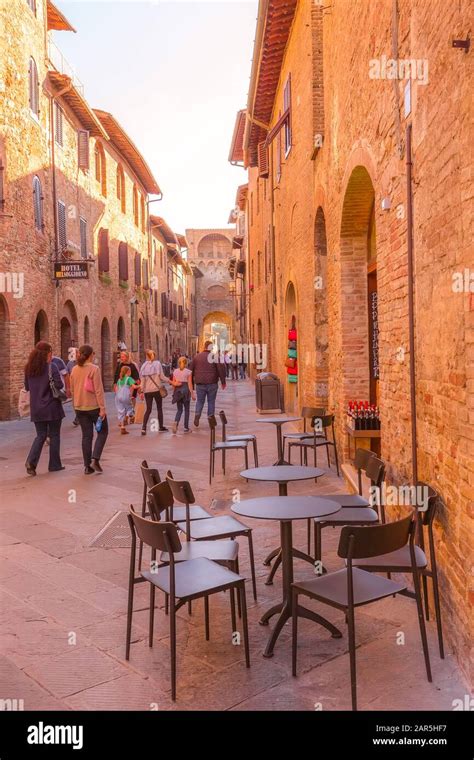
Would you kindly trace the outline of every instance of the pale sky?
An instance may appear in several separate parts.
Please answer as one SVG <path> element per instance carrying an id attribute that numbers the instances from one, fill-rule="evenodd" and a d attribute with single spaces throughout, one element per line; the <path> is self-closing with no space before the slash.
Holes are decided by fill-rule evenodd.
<path id="1" fill-rule="evenodd" d="M 216 0 L 212 2 L 171 0 L 54 0 L 78 32 L 54 32 L 54 40 L 85 86 L 85 96 L 91 106 L 111 112 L 128 133 L 148 162 L 163 192 L 163 201 L 150 206 L 151 212 L 164 217 L 178 233 L 190 228 L 227 226 L 228 213 L 234 207 L 236 188 L 247 180 L 244 170 L 227 163 L 236 112 L 246 105 L 257 12 L 257 0 Z"/>

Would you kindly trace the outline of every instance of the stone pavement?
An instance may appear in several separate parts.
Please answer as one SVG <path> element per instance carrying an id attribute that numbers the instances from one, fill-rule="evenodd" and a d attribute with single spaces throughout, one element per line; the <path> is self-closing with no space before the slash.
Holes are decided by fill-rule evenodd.
<path id="1" fill-rule="evenodd" d="M 178 698 L 175 704 L 170 698 L 168 621 L 158 594 L 154 646 L 150 649 L 147 642 L 148 584 L 136 586 L 131 658 L 127 664 L 124 657 L 129 550 L 125 548 L 90 547 L 92 540 L 116 512 L 141 503 L 142 485 L 138 465 L 145 458 L 163 473 L 170 468 L 177 476 L 190 479 L 199 503 L 208 506 L 212 499 L 216 515 L 228 512 L 233 489 L 240 489 L 242 498 L 277 493 L 276 484 L 246 482 L 239 476 L 243 452 L 230 452 L 226 478 L 218 470 L 211 489 L 207 484 L 208 432 L 206 421 L 192 434 L 151 433 L 142 438 L 136 425 L 128 437 L 121 437 L 115 424 L 113 398 L 109 393 L 110 434 L 103 457 L 104 475 L 83 476 L 79 430 L 72 427 L 70 410 L 63 424 L 63 472 L 48 474 L 46 449 L 34 479 L 26 476 L 23 464 L 34 432 L 28 420 L 0 423 L 0 461 L 3 495 L 0 512 L 0 699 L 22 699 L 26 710 L 82 709 L 93 710 L 232 710 L 350 710 L 350 688 L 346 633 L 341 613 L 319 605 L 319 611 L 341 628 L 345 635 L 338 641 L 311 621 L 299 621 L 299 678 L 290 676 L 290 623 L 280 635 L 272 660 L 261 657 L 270 629 L 257 624 L 262 612 L 280 599 L 281 570 L 272 586 L 265 586 L 264 556 L 277 543 L 278 523 L 247 519 L 253 529 L 258 579 L 258 604 L 254 602 L 247 583 L 252 668 L 245 669 L 242 647 L 232 645 L 229 600 L 225 593 L 211 598 L 211 641 L 205 642 L 202 603 L 195 603 L 191 617 L 184 608 L 178 614 Z M 439 660 L 434 622 L 428 624 L 433 683 L 426 682 L 414 601 L 398 596 L 356 611 L 359 710 L 451 710 L 453 699 L 462 699 L 467 691 L 448 647 L 445 661 Z M 275 427 L 256 423 L 253 385 L 248 381 L 231 383 L 225 392 L 219 391 L 217 409 L 224 408 L 232 425 L 228 432 L 257 432 L 261 464 L 271 464 L 276 456 Z M 319 493 L 344 490 L 344 484 L 332 471 L 318 483 L 289 484 L 290 493 Z M 338 531 L 327 529 L 324 535 L 324 557 L 330 570 L 341 566 L 336 554 Z M 249 578 L 247 540 L 240 541 L 241 572 Z M 305 547 L 306 527 L 303 520 L 295 524 L 295 545 Z M 313 577 L 310 565 L 295 561 L 295 579 Z M 165 401 L 165 423 L 170 426 L 174 411 L 169 398 Z M 404 645 L 397 643 L 404 633 Z"/>

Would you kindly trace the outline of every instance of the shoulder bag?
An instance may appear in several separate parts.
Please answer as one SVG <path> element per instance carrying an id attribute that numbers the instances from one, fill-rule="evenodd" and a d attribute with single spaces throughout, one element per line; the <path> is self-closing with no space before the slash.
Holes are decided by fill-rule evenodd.
<path id="1" fill-rule="evenodd" d="M 48 368 L 49 384 L 52 394 L 54 398 L 59 400 L 62 402 L 69 400 L 66 393 L 63 389 L 58 389 L 55 384 L 53 379 L 52 372 L 51 364 L 48 364 Z"/>

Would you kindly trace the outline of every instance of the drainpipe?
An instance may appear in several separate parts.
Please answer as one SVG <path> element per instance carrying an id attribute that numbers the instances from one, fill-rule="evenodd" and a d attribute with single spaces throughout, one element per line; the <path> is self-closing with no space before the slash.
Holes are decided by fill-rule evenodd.
<path id="1" fill-rule="evenodd" d="M 410 359 L 410 402 L 412 422 L 411 429 L 412 461 L 412 471 L 413 483 L 416 484 L 418 480 L 417 447 L 417 426 L 416 393 L 415 342 L 414 307 L 413 245 L 413 205 L 412 182 L 412 127 L 410 123 L 406 129 L 406 165 L 407 169 L 406 178 L 407 228 L 408 286 L 409 343 Z"/>

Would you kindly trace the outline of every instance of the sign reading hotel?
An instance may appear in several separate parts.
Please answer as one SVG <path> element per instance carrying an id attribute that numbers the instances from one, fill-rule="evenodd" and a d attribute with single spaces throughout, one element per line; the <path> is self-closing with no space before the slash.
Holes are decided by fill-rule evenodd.
<path id="1" fill-rule="evenodd" d="M 67 279 L 88 279 L 88 264 L 85 262 L 70 263 L 66 262 L 56 262 L 54 265 L 54 277 L 56 280 Z"/>

